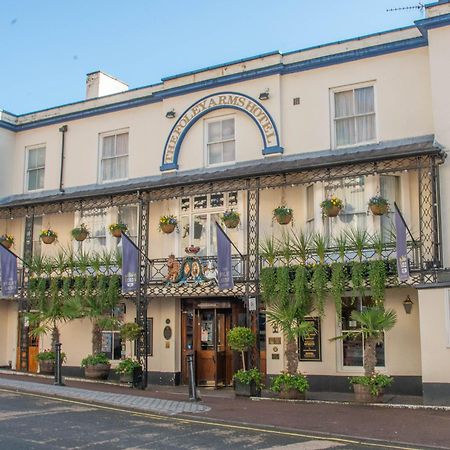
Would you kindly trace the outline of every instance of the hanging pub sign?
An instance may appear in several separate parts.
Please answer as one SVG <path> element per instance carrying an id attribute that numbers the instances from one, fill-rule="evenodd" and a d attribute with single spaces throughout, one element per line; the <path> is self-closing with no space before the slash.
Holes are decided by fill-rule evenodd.
<path id="1" fill-rule="evenodd" d="M 13 253 L 0 244 L 0 293 L 5 297 L 12 297 L 18 293 L 17 260 L 17 256 Z"/>
<path id="2" fill-rule="evenodd" d="M 304 338 L 300 338 L 299 353 L 299 361 L 322 361 L 321 348 L 321 338 L 320 317 L 310 317 L 305 319 L 305 321 L 310 322 L 314 325 L 315 331 L 310 333 Z"/>

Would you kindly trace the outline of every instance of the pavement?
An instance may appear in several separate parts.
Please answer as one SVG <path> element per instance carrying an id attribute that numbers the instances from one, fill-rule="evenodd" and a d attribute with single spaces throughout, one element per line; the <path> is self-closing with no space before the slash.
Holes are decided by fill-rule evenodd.
<path id="1" fill-rule="evenodd" d="M 150 386 L 147 390 L 135 390 L 112 383 L 90 383 L 80 380 L 65 379 L 66 386 L 54 386 L 52 378 L 36 377 L 5 373 L 3 370 L 0 374 L 0 388 L 9 392 L 27 392 L 50 398 L 63 398 L 75 400 L 80 404 L 93 404 L 114 406 L 116 409 L 138 411 L 188 419 L 201 423 L 230 424 L 247 429 L 262 429 L 277 432 L 284 430 L 318 437 L 324 439 L 328 437 L 349 439 L 355 442 L 372 442 L 372 446 L 392 448 L 411 448 L 420 449 L 431 448 L 450 449 L 450 408 L 425 407 L 416 404 L 362 405 L 349 402 L 314 399 L 307 401 L 282 401 L 274 399 L 258 399 L 234 398 L 233 390 L 200 390 L 202 402 L 189 402 L 187 387 Z"/>

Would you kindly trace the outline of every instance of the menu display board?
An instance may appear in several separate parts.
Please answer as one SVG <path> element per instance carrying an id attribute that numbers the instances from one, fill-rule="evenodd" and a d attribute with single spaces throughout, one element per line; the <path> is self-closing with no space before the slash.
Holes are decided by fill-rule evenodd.
<path id="1" fill-rule="evenodd" d="M 309 317 L 304 320 L 310 322 L 314 325 L 315 332 L 309 333 L 305 338 L 300 338 L 299 347 L 299 361 L 322 361 L 321 346 L 321 336 L 320 317 Z"/>

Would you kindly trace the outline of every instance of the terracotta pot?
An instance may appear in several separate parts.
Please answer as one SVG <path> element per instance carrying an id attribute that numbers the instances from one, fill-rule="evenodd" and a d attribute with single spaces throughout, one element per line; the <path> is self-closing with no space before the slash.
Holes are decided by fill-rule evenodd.
<path id="1" fill-rule="evenodd" d="M 122 230 L 118 229 L 113 229 L 111 232 L 112 236 L 117 237 L 115 238 L 120 238 L 122 234 Z"/>
<path id="2" fill-rule="evenodd" d="M 290 215 L 282 215 L 284 216 L 279 215 L 275 215 L 275 217 L 277 221 L 280 225 L 285 225 L 290 223 L 292 219 L 292 214 Z"/>
<path id="3" fill-rule="evenodd" d="M 84 241 L 87 237 L 88 236 L 88 232 L 87 231 L 83 231 L 79 233 L 73 238 L 77 241 L 80 242 Z"/>
<path id="4" fill-rule="evenodd" d="M 55 240 L 56 238 L 53 236 L 41 236 L 41 239 L 44 244 L 52 244 Z"/>
<path id="5" fill-rule="evenodd" d="M 388 211 L 388 205 L 369 205 L 369 207 L 371 211 L 374 215 L 380 216 L 386 214 Z"/>
<path id="6" fill-rule="evenodd" d="M 12 242 L 5 240 L 1 241 L 0 240 L 0 244 L 4 246 L 5 248 L 10 249 L 12 246 Z"/>
<path id="7" fill-rule="evenodd" d="M 239 224 L 240 223 L 240 219 L 238 218 L 234 219 L 226 219 L 223 221 L 226 227 L 227 228 L 232 229 L 236 228 Z"/>
<path id="8" fill-rule="evenodd" d="M 340 207 L 336 206 L 331 206 L 333 207 L 323 209 L 324 214 L 329 217 L 335 217 L 340 213 L 341 209 Z"/>
<path id="9" fill-rule="evenodd" d="M 174 224 L 160 224 L 160 228 L 163 233 L 168 234 L 172 233 L 175 229 L 176 225 Z"/>
<path id="10" fill-rule="evenodd" d="M 55 369 L 55 361 L 53 360 L 46 360 L 42 361 L 39 361 L 39 370 L 41 374 L 54 375 Z"/>
<path id="11" fill-rule="evenodd" d="M 378 403 L 383 402 L 384 392 L 382 388 L 377 396 L 373 396 L 370 391 L 370 387 L 365 385 L 357 384 L 353 384 L 353 387 L 355 395 L 355 401 L 361 403 Z"/>
<path id="12" fill-rule="evenodd" d="M 282 399 L 290 399 L 305 400 L 306 396 L 306 392 L 300 392 L 296 389 L 282 389 L 279 393 L 279 397 Z"/>
<path id="13" fill-rule="evenodd" d="M 87 365 L 85 368 L 85 377 L 91 379 L 105 380 L 108 378 L 111 365 L 109 364 L 97 364 L 95 365 Z"/>

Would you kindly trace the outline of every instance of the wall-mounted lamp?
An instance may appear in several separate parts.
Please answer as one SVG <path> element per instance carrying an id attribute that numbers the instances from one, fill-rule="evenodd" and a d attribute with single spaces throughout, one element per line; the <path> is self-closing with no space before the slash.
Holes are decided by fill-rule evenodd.
<path id="1" fill-rule="evenodd" d="M 403 302 L 403 304 L 406 314 L 411 314 L 413 304 L 412 300 L 411 300 L 409 295 L 408 294 L 406 298 Z"/>
<path id="2" fill-rule="evenodd" d="M 166 118 L 171 119 L 175 118 L 176 114 L 174 109 L 171 110 L 167 112 L 166 113 Z"/>
<path id="3" fill-rule="evenodd" d="M 267 87 L 267 89 L 259 94 L 259 100 L 263 100 L 262 101 L 270 99 L 269 98 L 269 90 Z"/>

